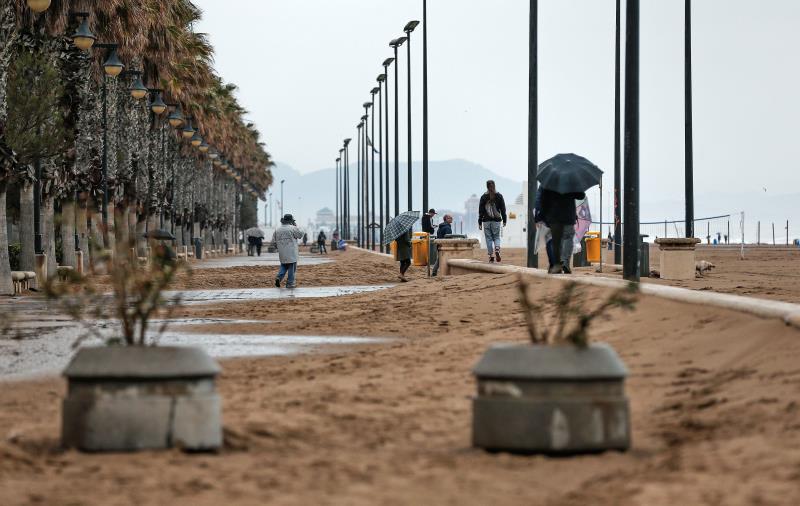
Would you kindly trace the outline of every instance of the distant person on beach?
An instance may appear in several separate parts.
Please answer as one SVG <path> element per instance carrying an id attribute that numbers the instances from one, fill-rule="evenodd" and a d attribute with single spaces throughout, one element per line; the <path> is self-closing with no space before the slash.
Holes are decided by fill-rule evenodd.
<path id="1" fill-rule="evenodd" d="M 307 233 L 304 233 L 302 239 L 302 243 L 304 247 L 307 245 L 308 236 Z"/>
<path id="2" fill-rule="evenodd" d="M 452 223 L 453 219 L 451 215 L 447 214 L 443 216 L 443 222 L 438 226 L 436 236 L 437 240 L 440 239 L 444 239 L 448 235 L 452 235 Z M 440 264 L 438 254 L 436 260 L 433 266 L 432 276 L 437 276 Z"/>
<path id="3" fill-rule="evenodd" d="M 614 248 L 614 239 L 610 231 L 609 232 L 607 243 L 607 247 L 608 251 L 612 251 Z"/>
<path id="4" fill-rule="evenodd" d="M 506 207 L 502 194 L 496 191 L 495 183 L 492 179 L 486 182 L 487 190 L 480 199 L 478 214 L 479 214 L 478 223 L 479 230 L 483 230 L 485 235 L 486 245 L 489 257 L 489 262 L 501 262 L 500 250 L 501 244 L 501 221 L 504 228 L 507 223 Z"/>
<path id="5" fill-rule="evenodd" d="M 327 254 L 326 244 L 325 243 L 327 239 L 326 235 L 324 231 L 325 230 L 320 230 L 319 235 L 318 233 L 317 242 L 320 255 L 321 254 Z"/>
<path id="6" fill-rule="evenodd" d="M 412 248 L 411 244 L 412 236 L 412 232 L 410 228 L 408 231 L 396 239 L 396 257 L 400 264 L 400 275 L 399 277 L 402 282 L 406 282 L 409 280 L 404 276 L 411 264 L 412 254 Z"/>
<path id="7" fill-rule="evenodd" d="M 260 257 L 263 244 L 263 238 L 261 237 L 255 237 L 255 243 L 254 245 L 258 256 Z"/>
<path id="8" fill-rule="evenodd" d="M 296 225 L 294 218 L 291 214 L 286 214 L 281 220 L 281 224 L 274 232 L 271 243 L 277 249 L 280 263 L 280 268 L 275 280 L 275 286 L 279 288 L 285 275 L 287 275 L 286 288 L 296 288 L 296 271 L 299 253 L 297 240 L 302 238 L 304 234 Z"/>
<path id="9" fill-rule="evenodd" d="M 577 220 L 577 214 L 575 201 L 585 199 L 585 193 L 579 192 L 562 194 L 546 189 L 542 191 L 542 211 L 544 219 L 550 228 L 553 238 L 553 252 L 556 265 L 550 267 L 548 271 L 551 275 L 560 273 L 571 274 L 570 263 L 574 245 L 575 227 Z"/>

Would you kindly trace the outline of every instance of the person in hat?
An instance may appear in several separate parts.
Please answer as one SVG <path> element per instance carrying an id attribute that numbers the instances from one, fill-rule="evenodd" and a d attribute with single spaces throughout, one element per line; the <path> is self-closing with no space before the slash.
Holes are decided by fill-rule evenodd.
<path id="1" fill-rule="evenodd" d="M 275 280 L 275 286 L 280 288 L 283 277 L 287 275 L 286 288 L 296 288 L 296 271 L 299 253 L 298 240 L 303 238 L 304 232 L 297 227 L 294 219 L 291 214 L 286 214 L 281 220 L 281 224 L 274 232 L 271 243 L 273 247 L 277 249 L 280 263 L 280 268 Z"/>
<path id="2" fill-rule="evenodd" d="M 421 223 L 422 231 L 427 233 L 432 236 L 435 230 L 433 224 L 433 219 L 436 215 L 436 210 L 430 208 L 427 213 L 423 215 L 421 219 Z"/>

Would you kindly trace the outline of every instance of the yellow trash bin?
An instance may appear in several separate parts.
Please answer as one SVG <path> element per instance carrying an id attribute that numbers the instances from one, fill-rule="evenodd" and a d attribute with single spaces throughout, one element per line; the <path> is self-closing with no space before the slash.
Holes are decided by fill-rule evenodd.
<path id="1" fill-rule="evenodd" d="M 428 235 L 426 232 L 414 232 L 412 240 L 412 262 L 414 266 L 426 266 L 428 261 L 428 244 L 429 246 Z"/>
<path id="2" fill-rule="evenodd" d="M 590 232 L 592 231 L 586 233 L 585 240 L 587 251 L 587 260 L 590 262 L 595 262 L 599 263 L 601 259 L 602 245 L 601 246 L 600 232 Z"/>

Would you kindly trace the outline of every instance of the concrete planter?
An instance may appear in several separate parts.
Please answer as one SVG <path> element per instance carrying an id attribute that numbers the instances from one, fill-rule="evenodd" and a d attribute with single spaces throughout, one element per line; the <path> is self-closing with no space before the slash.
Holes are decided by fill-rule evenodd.
<path id="1" fill-rule="evenodd" d="M 221 400 L 216 391 L 215 379 L 221 370 L 215 361 L 199 348 L 177 347 L 107 346 L 80 349 L 64 371 L 68 381 L 68 394 L 63 402 L 62 419 L 62 445 L 88 451 L 129 451 L 178 447 L 188 450 L 212 450 L 222 446 L 221 411 Z"/>
<path id="2" fill-rule="evenodd" d="M 568 454 L 629 449 L 630 443 L 629 409 L 623 386 L 627 370 L 613 349 L 605 344 L 592 344 L 583 350 L 572 346 L 494 345 L 487 351 L 473 370 L 478 382 L 478 395 L 473 400 L 473 446 L 489 450 L 529 453 Z"/>

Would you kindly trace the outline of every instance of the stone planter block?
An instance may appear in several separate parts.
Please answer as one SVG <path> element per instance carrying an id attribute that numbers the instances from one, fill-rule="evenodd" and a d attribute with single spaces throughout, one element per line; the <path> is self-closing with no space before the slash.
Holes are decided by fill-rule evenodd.
<path id="1" fill-rule="evenodd" d="M 660 278 L 668 280 L 691 280 L 695 278 L 695 246 L 701 241 L 696 238 L 659 238 L 654 241 L 659 246 L 660 256 Z"/>
<path id="2" fill-rule="evenodd" d="M 449 261 L 455 259 L 472 259 L 474 249 L 480 242 L 476 239 L 436 239 L 435 244 L 439 257 L 439 275 L 446 276 L 457 274 L 456 272 L 452 272 L 448 265 Z"/>
<path id="3" fill-rule="evenodd" d="M 88 451 L 129 451 L 177 447 L 189 450 L 211 450 L 222 446 L 221 413 L 221 400 L 216 391 L 215 378 L 220 371 L 219 367 L 202 349 L 185 347 L 138 347 L 111 346 L 80 349 L 64 372 L 69 384 L 67 398 L 63 401 L 62 424 L 62 444 Z"/>
<path id="4" fill-rule="evenodd" d="M 478 382 L 478 394 L 473 400 L 473 446 L 483 449 L 526 453 L 567 454 L 629 449 L 630 443 L 629 406 L 623 389 L 627 370 L 612 348 L 604 344 L 592 344 L 584 349 L 568 346 L 499 345 L 490 348 L 473 370 Z"/>

